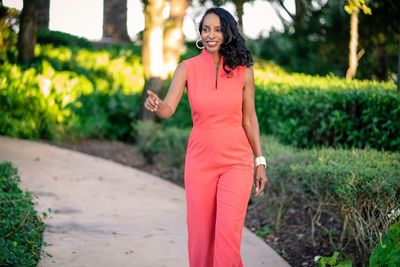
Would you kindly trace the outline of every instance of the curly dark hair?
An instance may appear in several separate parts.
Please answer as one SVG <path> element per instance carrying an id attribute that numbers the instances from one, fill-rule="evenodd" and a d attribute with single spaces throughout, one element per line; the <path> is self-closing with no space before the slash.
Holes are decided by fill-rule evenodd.
<path id="1" fill-rule="evenodd" d="M 239 65 L 249 67 L 253 65 L 252 57 L 250 51 L 245 44 L 245 40 L 239 32 L 237 23 L 233 16 L 229 12 L 222 8 L 214 7 L 207 10 L 203 16 L 200 22 L 199 27 L 199 33 L 201 34 L 203 26 L 204 19 L 208 14 L 213 13 L 220 18 L 221 28 L 222 33 L 225 41 L 221 45 L 220 51 L 224 59 L 224 63 L 223 68 L 226 73 L 231 72 L 224 67 L 227 66 L 233 70 Z"/>

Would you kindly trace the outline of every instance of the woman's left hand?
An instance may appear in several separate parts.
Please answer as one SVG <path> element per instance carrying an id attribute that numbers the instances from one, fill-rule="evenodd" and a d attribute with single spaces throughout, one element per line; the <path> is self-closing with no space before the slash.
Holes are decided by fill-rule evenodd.
<path id="1" fill-rule="evenodd" d="M 256 167 L 255 185 L 256 191 L 256 192 L 254 196 L 256 197 L 263 191 L 266 184 L 268 180 L 268 178 L 266 174 L 266 170 L 263 164 Z"/>

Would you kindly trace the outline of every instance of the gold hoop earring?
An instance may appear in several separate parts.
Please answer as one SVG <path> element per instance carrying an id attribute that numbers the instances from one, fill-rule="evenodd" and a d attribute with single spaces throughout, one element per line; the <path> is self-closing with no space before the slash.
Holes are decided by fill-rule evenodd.
<path id="1" fill-rule="evenodd" d="M 201 48 L 198 44 L 199 41 L 201 41 L 201 39 L 198 39 L 196 42 L 196 47 L 199 49 L 203 49 L 204 47 L 204 43 L 202 47 Z"/>

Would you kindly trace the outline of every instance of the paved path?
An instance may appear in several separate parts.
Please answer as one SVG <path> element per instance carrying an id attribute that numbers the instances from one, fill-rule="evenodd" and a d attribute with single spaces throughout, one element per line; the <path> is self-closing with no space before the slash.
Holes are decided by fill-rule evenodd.
<path id="1" fill-rule="evenodd" d="M 45 249 L 54 257 L 44 257 L 38 266 L 50 266 L 137 267 L 188 267 L 185 193 L 183 188 L 154 175 L 107 160 L 45 144 L 23 140 L 0 137 L 0 161 L 9 160 L 18 167 L 22 182 L 21 187 L 37 196 L 34 200 L 36 208 L 40 213 L 51 208 L 53 212 L 45 221 L 48 226 L 44 234 L 44 240 L 51 245 Z M 289 266 L 279 255 L 249 230 L 244 228 L 241 250 L 245 267 L 269 266 L 274 267 Z"/>

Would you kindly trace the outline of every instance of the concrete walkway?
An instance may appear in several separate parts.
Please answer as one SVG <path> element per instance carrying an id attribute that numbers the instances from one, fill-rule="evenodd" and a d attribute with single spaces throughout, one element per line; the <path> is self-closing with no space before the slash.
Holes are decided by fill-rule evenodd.
<path id="1" fill-rule="evenodd" d="M 22 189 L 31 191 L 35 196 L 34 200 L 36 209 L 41 213 L 49 208 L 53 211 L 45 221 L 48 226 L 44 234 L 44 241 L 50 244 L 46 249 L 53 257 L 44 256 L 38 266 L 59 266 L 132 267 L 184 267 L 188 266 L 185 192 L 183 188 L 154 175 L 107 160 L 41 143 L 14 139 L 0 136 L 0 161 L 8 160 L 18 167 L 21 180 Z M 269 266 L 274 267 L 289 266 L 279 255 L 249 230 L 244 228 L 241 250 L 245 267 Z"/>

